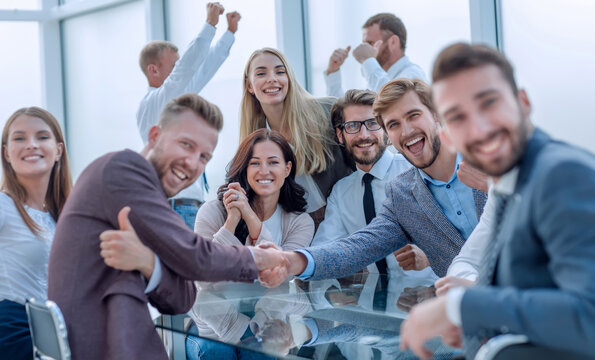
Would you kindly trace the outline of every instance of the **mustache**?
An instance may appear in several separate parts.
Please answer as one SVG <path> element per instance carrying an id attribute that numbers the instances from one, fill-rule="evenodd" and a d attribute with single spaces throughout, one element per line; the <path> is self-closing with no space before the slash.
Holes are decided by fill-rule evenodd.
<path id="1" fill-rule="evenodd" d="M 483 139 L 477 140 L 469 144 L 468 143 L 468 148 L 471 149 L 481 146 L 485 143 L 490 141 L 495 137 L 502 134 L 509 134 L 509 131 L 508 131 L 504 129 L 499 129 L 493 131 L 486 135 Z"/>
<path id="2" fill-rule="evenodd" d="M 351 143 L 351 146 L 357 146 L 366 143 L 371 143 L 372 145 L 377 144 L 378 144 L 378 139 L 374 138 L 368 138 L 366 139 L 360 139 L 355 141 Z"/>

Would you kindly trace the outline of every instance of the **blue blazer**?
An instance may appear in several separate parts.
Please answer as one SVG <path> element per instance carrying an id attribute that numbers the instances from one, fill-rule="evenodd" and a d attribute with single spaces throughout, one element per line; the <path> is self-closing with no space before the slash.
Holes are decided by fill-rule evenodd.
<path id="1" fill-rule="evenodd" d="M 493 286 L 467 289 L 463 297 L 461 311 L 464 333 L 490 336 L 500 332 L 524 333 L 534 344 L 595 356 L 595 155 L 553 139 L 537 128 L 527 145 L 519 166 L 519 173 L 514 194 L 506 207 L 499 234 L 505 242 L 501 251 L 493 281 Z"/>
<path id="2" fill-rule="evenodd" d="M 398 176 L 386 186 L 387 197 L 379 214 L 365 228 L 343 239 L 308 248 L 315 261 L 314 273 L 311 279 L 337 278 L 349 275 L 388 255 L 409 243 L 413 243 L 424 251 L 434 272 L 439 276 L 445 276 L 449 265 L 459 252 L 465 241 L 456 228 L 447 218 L 436 201 L 416 168 L 411 168 Z M 485 205 L 486 194 L 477 190 L 473 190 L 477 215 L 479 219 Z"/>

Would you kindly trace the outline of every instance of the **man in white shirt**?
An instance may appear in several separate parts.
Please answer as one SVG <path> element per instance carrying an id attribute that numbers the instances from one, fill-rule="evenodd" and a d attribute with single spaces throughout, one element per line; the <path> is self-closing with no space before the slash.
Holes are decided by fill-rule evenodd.
<path id="1" fill-rule="evenodd" d="M 324 221 L 319 226 L 312 242 L 314 246 L 344 238 L 366 226 L 367 222 L 364 208 L 361 204 L 365 195 L 364 174 L 371 174 L 374 178 L 371 184 L 375 213 L 379 213 L 386 198 L 385 185 L 398 175 L 413 166 L 400 154 L 394 154 L 387 150 L 387 137 L 374 116 L 372 108 L 376 94 L 368 90 L 348 90 L 344 96 L 336 101 L 331 110 L 331 120 L 339 142 L 343 144 L 356 165 L 357 171 L 335 183 L 327 202 Z M 421 270 L 429 266 L 428 259 L 420 248 L 411 244 L 386 257 L 386 264 L 373 263 L 367 266 L 368 271 L 385 273 L 387 268 L 391 272 L 399 271 L 399 264 L 405 270 Z"/>
<path id="2" fill-rule="evenodd" d="M 149 131 L 158 121 L 160 113 L 169 101 L 183 94 L 191 92 L 199 93 L 213 76 L 228 56 L 241 17 L 239 13 L 233 12 L 227 14 L 228 30 L 224 33 L 215 46 L 210 47 L 220 16 L 224 11 L 223 6 L 217 2 L 207 4 L 207 20 L 197 37 L 192 41 L 184 54 L 180 57 L 176 46 L 166 41 L 153 41 L 147 44 L 141 52 L 139 61 L 141 69 L 147 78 L 149 85 L 148 91 L 142 100 L 137 111 L 137 122 L 142 140 L 146 145 Z M 190 228 L 194 228 L 194 219 L 199 206 L 204 200 L 203 188 L 207 185 L 204 175 L 195 183 L 179 193 L 172 200 L 172 206 L 184 219 Z"/>
<path id="3" fill-rule="evenodd" d="M 411 62 L 405 54 L 407 35 L 407 31 L 401 19 L 390 13 L 381 13 L 373 16 L 367 20 L 363 26 L 363 42 L 353 50 L 353 56 L 362 66 L 361 71 L 363 76 L 366 80 L 368 89 L 378 92 L 382 86 L 391 80 L 398 78 L 419 79 L 427 82 L 424 71 L 417 65 Z M 328 67 L 324 74 L 328 96 L 341 97 L 344 92 L 342 88 L 340 68 L 350 51 L 352 47 L 336 49 L 330 57 Z"/>

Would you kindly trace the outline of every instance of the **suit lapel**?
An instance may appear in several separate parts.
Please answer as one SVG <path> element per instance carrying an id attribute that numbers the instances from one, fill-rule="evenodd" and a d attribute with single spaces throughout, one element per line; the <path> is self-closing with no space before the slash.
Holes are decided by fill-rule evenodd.
<path id="1" fill-rule="evenodd" d="M 419 206 L 427 216 L 429 221 L 435 225 L 448 239 L 459 246 L 463 244 L 465 240 L 462 237 L 458 231 L 448 219 L 434 198 L 418 171 L 416 170 L 414 173 L 415 178 L 413 186 L 413 194 Z"/>

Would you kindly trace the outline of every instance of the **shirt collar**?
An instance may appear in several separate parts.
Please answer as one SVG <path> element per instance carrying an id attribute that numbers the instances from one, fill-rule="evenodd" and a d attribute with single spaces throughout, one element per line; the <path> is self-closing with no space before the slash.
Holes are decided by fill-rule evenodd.
<path id="1" fill-rule="evenodd" d="M 422 178 L 427 183 L 433 184 L 433 185 L 437 186 L 441 186 L 452 183 L 456 178 L 457 180 L 457 170 L 459 169 L 459 165 L 462 160 L 462 155 L 458 153 L 457 154 L 455 168 L 452 175 L 448 182 L 445 182 L 438 180 L 432 178 L 420 169 L 418 169 L 419 172 Z"/>
<path id="2" fill-rule="evenodd" d="M 372 167 L 368 173 L 374 176 L 374 178 L 382 180 L 387 174 L 394 157 L 394 154 L 387 150 L 385 150 L 383 154 L 380 158 Z M 360 169 L 356 166 L 359 177 L 363 179 L 363 175 L 367 173 Z"/>
<path id="3" fill-rule="evenodd" d="M 497 183 L 494 183 L 493 178 L 488 178 L 488 185 L 493 188 L 494 192 L 504 195 L 511 195 L 514 193 L 519 173 L 519 168 L 520 167 L 516 166 L 501 176 Z"/>
<path id="4" fill-rule="evenodd" d="M 409 56 L 403 56 L 389 68 L 387 72 L 391 78 L 393 77 L 400 72 L 411 63 L 408 57 Z"/>

